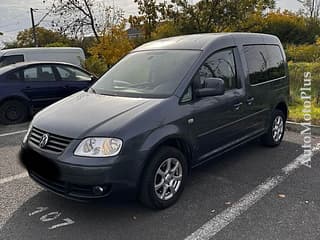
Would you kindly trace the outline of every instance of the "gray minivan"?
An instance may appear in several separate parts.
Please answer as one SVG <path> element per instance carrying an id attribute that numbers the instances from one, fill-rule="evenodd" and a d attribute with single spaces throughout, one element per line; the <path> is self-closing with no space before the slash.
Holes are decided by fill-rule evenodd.
<path id="1" fill-rule="evenodd" d="M 197 34 L 163 39 L 147 43 L 133 50 L 108 71 L 88 90 L 82 91 L 48 107 L 35 116 L 23 141 L 20 157 L 27 169 L 31 178 L 44 187 L 64 197 L 81 200 L 93 199 L 106 197 L 115 192 L 133 189 L 140 200 L 147 206 L 160 209 L 168 207 L 176 202 L 184 189 L 187 176 L 191 169 L 227 151 L 259 137 L 266 146 L 278 146 L 283 139 L 288 110 L 289 82 L 286 58 L 281 44 L 278 38 L 270 35 L 247 33 L 222 33 L 220 34 Z"/>

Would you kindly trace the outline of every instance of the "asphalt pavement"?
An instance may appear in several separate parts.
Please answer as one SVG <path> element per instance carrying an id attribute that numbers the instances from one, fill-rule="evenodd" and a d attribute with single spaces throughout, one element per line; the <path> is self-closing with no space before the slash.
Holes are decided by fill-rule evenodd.
<path id="1" fill-rule="evenodd" d="M 20 143 L 28 124 L 0 127 L 0 239 L 24 240 L 33 239 L 93 239 L 115 240 L 154 239 L 160 240 L 173 239 L 218 239 L 255 240 L 259 239 L 299 240 L 303 239 L 320 240 L 320 152 L 315 150 L 311 168 L 295 164 L 302 155 L 302 137 L 299 133 L 287 132 L 283 143 L 277 148 L 262 147 L 258 141 L 254 141 L 207 163 L 193 170 L 181 199 L 171 208 L 161 211 L 156 211 L 145 208 L 133 199 L 129 199 L 125 196 L 115 196 L 106 200 L 88 204 L 76 202 L 59 197 L 41 188 L 29 178 L 18 162 L 17 155 Z M 320 139 L 314 137 L 313 143 L 319 143 Z"/>

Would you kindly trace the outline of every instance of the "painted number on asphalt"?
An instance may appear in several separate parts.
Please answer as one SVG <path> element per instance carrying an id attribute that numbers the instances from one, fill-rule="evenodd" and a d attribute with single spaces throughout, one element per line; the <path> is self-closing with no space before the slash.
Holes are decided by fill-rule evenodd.
<path id="1" fill-rule="evenodd" d="M 45 214 L 40 217 L 40 221 L 43 222 L 49 222 L 57 219 L 61 216 L 61 212 L 55 211 L 54 212 L 50 212 Z M 53 225 L 47 229 L 51 230 L 54 229 L 55 229 L 69 225 L 76 223 L 71 219 L 69 218 L 65 218 L 61 220 L 60 223 Z M 48 209 L 48 207 L 37 207 L 36 210 L 28 214 L 30 216 L 32 216 L 38 214 L 42 212 L 45 213 Z"/>

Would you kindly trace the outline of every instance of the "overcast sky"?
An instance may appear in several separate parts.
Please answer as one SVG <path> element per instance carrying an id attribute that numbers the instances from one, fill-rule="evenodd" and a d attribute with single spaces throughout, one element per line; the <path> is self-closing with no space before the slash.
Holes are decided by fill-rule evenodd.
<path id="1" fill-rule="evenodd" d="M 17 32 L 25 29 L 31 27 L 30 8 L 36 8 L 40 9 L 35 13 L 35 22 L 37 23 L 42 17 L 46 12 L 46 7 L 48 7 L 48 4 L 43 3 L 43 0 L 0 0 L 0 32 L 4 32 L 4 36 L 0 36 L 0 50 L 3 45 L 2 42 L 7 41 L 14 40 L 16 36 Z M 115 4 L 126 12 L 126 15 L 135 14 L 137 11 L 136 5 L 133 0 L 114 0 Z M 282 9 L 287 9 L 295 11 L 299 9 L 303 5 L 297 1 L 299 0 L 277 0 L 277 7 L 280 7 Z M 41 23 L 41 26 L 45 26 L 49 24 L 49 19 L 47 19 Z M 112 0 L 99 0 L 104 2 L 108 5 L 112 5 Z M 196 3 L 196 0 L 192 1 Z M 48 2 L 49 0 L 45 0 Z"/>

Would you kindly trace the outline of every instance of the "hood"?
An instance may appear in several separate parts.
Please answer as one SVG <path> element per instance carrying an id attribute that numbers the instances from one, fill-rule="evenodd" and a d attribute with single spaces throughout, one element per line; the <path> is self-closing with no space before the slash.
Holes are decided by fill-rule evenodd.
<path id="1" fill-rule="evenodd" d="M 47 132 L 76 139 L 80 139 L 92 130 L 113 119 L 138 107 L 148 102 L 152 101 L 152 99 L 132 98 L 110 96 L 84 92 L 79 92 L 48 107 L 37 114 L 32 123 L 34 126 Z M 109 134 L 113 129 L 108 129 Z"/>

